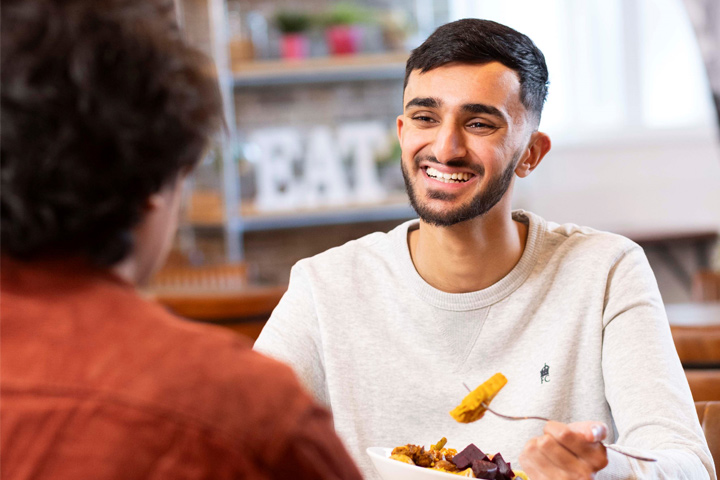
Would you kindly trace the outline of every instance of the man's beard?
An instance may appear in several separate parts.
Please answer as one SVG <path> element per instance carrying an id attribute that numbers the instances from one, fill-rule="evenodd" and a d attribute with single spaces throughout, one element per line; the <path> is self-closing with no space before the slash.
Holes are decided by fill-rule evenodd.
<path id="1" fill-rule="evenodd" d="M 459 206 L 455 210 L 446 212 L 437 212 L 430 208 L 427 203 L 418 197 L 405 166 L 401 161 L 401 168 L 407 193 L 412 207 L 423 221 L 434 226 L 447 227 L 484 215 L 501 200 L 511 185 L 516 165 L 522 151 L 518 150 L 513 156 L 512 160 L 500 175 L 490 180 L 485 189 L 476 195 L 469 204 Z M 445 200 L 450 201 L 456 196 L 450 193 L 431 190 L 427 195 L 429 200 Z M 417 165 L 423 160 L 428 160 L 440 163 L 433 157 L 417 157 L 413 160 Z M 475 173 L 481 177 L 485 170 L 481 169 Z M 449 166 L 461 166 L 457 163 L 447 162 Z"/>

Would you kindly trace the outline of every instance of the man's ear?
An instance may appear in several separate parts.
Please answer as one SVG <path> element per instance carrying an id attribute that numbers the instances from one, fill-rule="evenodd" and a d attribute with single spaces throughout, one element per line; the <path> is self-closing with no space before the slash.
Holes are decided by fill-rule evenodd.
<path id="1" fill-rule="evenodd" d="M 159 191 L 151 194 L 145 201 L 143 205 L 145 215 L 163 206 L 166 202 L 170 201 L 168 198 L 168 193 L 172 190 L 183 188 L 183 183 L 194 169 L 191 166 L 180 170 L 175 178 L 161 187 Z"/>
<path id="2" fill-rule="evenodd" d="M 396 122 L 397 128 L 397 134 L 399 142 L 401 140 L 401 136 L 402 130 L 404 126 L 404 122 L 403 115 L 399 115 L 397 118 Z"/>
<path id="3" fill-rule="evenodd" d="M 515 169 L 515 173 L 522 178 L 527 177 L 539 164 L 543 158 L 551 149 L 551 142 L 549 136 L 541 132 L 537 131 L 532 133 L 529 144 Z"/>
<path id="4" fill-rule="evenodd" d="M 166 202 L 166 198 L 162 194 L 163 190 L 162 189 L 159 191 L 151 194 L 145 201 L 143 205 L 144 213 L 147 214 L 158 209 Z"/>

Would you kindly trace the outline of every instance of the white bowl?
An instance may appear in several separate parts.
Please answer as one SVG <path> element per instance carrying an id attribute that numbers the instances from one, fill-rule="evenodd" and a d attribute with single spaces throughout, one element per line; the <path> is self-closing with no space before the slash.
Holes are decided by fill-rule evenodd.
<path id="1" fill-rule="evenodd" d="M 369 447 L 366 451 L 383 480 L 426 480 L 449 479 L 458 479 L 462 477 L 448 473 L 412 465 L 395 460 L 389 458 L 393 449 L 382 447 Z"/>

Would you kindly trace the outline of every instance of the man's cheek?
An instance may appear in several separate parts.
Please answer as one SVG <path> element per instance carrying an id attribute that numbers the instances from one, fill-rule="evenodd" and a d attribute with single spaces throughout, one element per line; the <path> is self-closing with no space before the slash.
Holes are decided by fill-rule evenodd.
<path id="1" fill-rule="evenodd" d="M 403 152 L 403 156 L 408 156 L 412 158 L 418 154 L 424 148 L 429 144 L 427 139 L 417 135 L 406 137 L 404 142 L 401 142 L 401 147 Z"/>

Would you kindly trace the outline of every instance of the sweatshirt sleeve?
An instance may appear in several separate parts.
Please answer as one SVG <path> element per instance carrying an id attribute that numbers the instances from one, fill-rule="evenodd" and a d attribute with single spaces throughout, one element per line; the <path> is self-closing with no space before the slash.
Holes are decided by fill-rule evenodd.
<path id="1" fill-rule="evenodd" d="M 321 341 L 311 282 L 301 261 L 292 268 L 288 289 L 275 309 L 255 343 L 254 349 L 287 364 L 293 369 L 305 388 L 310 391 L 317 401 L 325 406 L 329 405 L 326 383 Z"/>
<path id="2" fill-rule="evenodd" d="M 602 363 L 606 397 L 613 414 L 617 446 L 627 451 L 657 458 L 656 463 L 638 461 L 608 450 L 609 464 L 599 475 L 598 479 L 669 479 L 686 480 L 716 479 L 713 461 L 698 419 L 687 380 L 675 349 L 666 315 L 655 279 L 642 249 L 635 245 L 620 256 L 609 273 L 605 297 Z"/>

